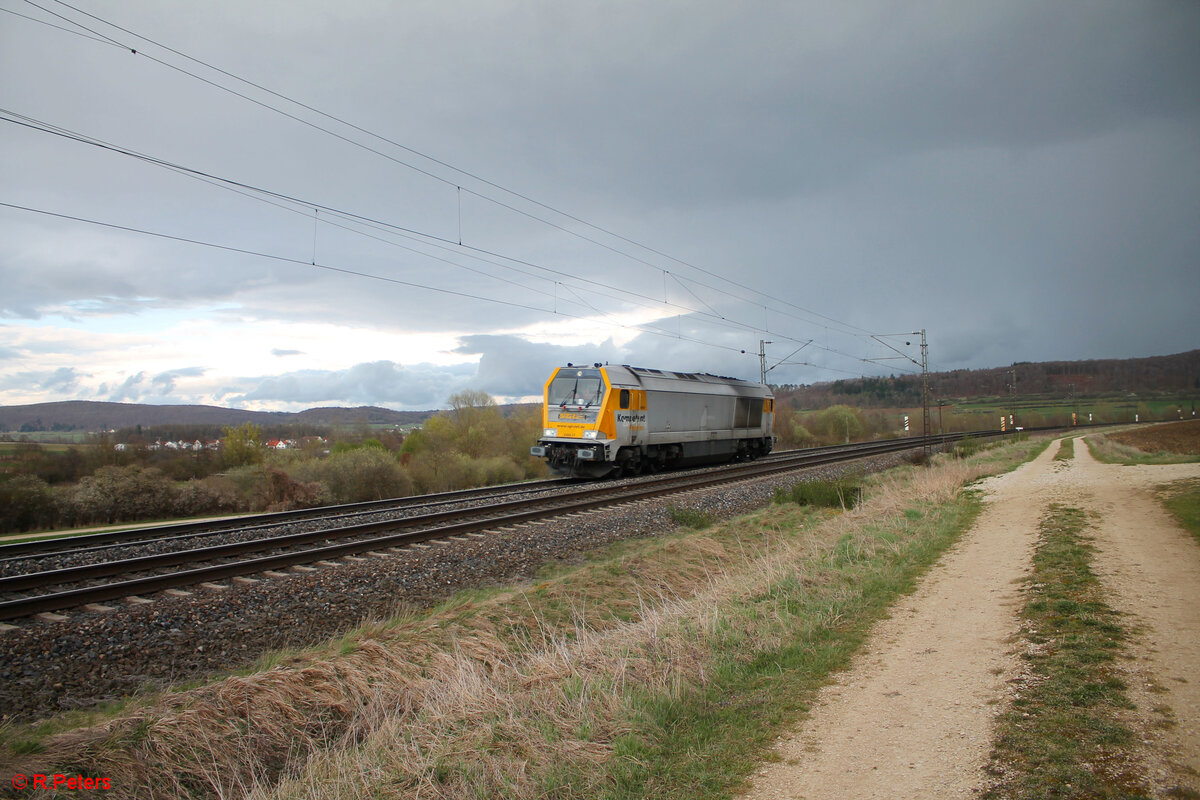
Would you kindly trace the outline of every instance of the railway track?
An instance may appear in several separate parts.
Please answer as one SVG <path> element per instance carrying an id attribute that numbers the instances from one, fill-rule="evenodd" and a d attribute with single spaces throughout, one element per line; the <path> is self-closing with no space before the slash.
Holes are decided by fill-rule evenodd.
<path id="1" fill-rule="evenodd" d="M 202 544 L 209 531 L 179 531 L 180 526 L 135 531 L 133 543 L 173 537 L 190 537 L 199 545 L 167 552 L 34 571 L 0 577 L 0 619 L 12 619 L 198 585 L 227 588 L 215 582 L 315 564 L 330 564 L 337 559 L 367 555 L 387 555 L 383 551 L 510 526 L 810 467 L 921 447 L 924 441 L 920 437 L 780 453 L 760 461 L 713 470 L 669 474 L 620 485 L 610 483 L 590 484 L 547 495 L 544 490 L 568 482 L 556 481 L 490 490 L 500 500 L 483 506 L 428 511 L 401 519 L 362 521 L 365 515 L 381 511 L 384 501 L 374 509 L 338 507 L 308 510 L 323 522 L 317 529 L 282 533 L 300 515 L 281 520 L 277 514 L 268 524 L 254 517 L 252 531 L 263 534 L 245 540 L 213 545 Z M 486 491 L 406 499 L 410 508 L 429 508 L 487 495 Z M 75 551 L 103 549 L 129 543 L 114 532 L 110 541 L 92 541 Z M 968 434 L 929 436 L 931 445 L 941 446 Z M 30 551 L 13 555 L 0 546 L 0 558 L 29 555 Z M 58 550 L 40 555 L 61 556 L 71 550 Z M 977 437 L 1000 435 L 991 431 L 969 434 Z"/>
<path id="2" fill-rule="evenodd" d="M 0 565 L 25 557 L 36 557 L 53 554 L 79 553 L 145 542 L 216 536 L 234 531 L 266 530 L 294 523 L 315 520 L 334 521 L 399 510 L 446 505 L 505 495 L 527 494 L 573 484 L 572 479 L 550 479 L 511 485 L 493 486 L 408 497 L 250 515 L 246 516 L 105 531 L 96 533 L 39 539 L 0 545 Z"/>

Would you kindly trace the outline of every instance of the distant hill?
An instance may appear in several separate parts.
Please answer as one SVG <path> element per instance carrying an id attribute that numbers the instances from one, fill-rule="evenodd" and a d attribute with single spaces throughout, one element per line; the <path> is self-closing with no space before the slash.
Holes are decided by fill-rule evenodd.
<path id="1" fill-rule="evenodd" d="M 1088 396 L 1122 394 L 1154 394 L 1169 393 L 1200 396 L 1200 349 L 1172 355 L 1141 358 L 1045 362 L 1019 362 L 1010 366 L 930 373 L 931 392 L 935 398 L 964 399 L 1007 395 L 1012 383 L 1017 395 Z M 863 407 L 912 407 L 921 405 L 921 376 L 916 373 L 889 377 L 848 379 L 802 386 L 778 386 L 777 395 L 792 401 L 795 407 L 811 409 L 841 404 Z"/>
<path id="2" fill-rule="evenodd" d="M 251 411 L 201 405 L 154 405 L 85 401 L 65 401 L 14 406 L 0 406 L 0 431 L 98 431 L 142 426 L 147 428 L 176 425 L 234 426 L 248 422 L 264 426 L 299 424 L 326 426 L 349 426 L 362 423 L 402 425 L 420 423 L 436 411 L 398 411 L 377 407 L 341 408 L 337 407 L 315 408 L 293 413 Z"/>

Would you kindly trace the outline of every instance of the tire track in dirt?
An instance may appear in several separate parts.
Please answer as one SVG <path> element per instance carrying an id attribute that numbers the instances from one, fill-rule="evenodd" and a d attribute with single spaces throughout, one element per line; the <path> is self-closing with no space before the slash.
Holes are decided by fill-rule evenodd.
<path id="1" fill-rule="evenodd" d="M 1153 494 L 1156 486 L 1176 480 L 1200 477 L 1200 464 L 1122 466 L 1102 464 L 1092 457 L 1086 446 L 1078 446 L 1070 477 L 1084 495 L 1082 506 L 1096 514 L 1091 531 L 1097 551 L 1094 568 L 1106 590 L 1109 605 L 1126 616 L 1128 628 L 1133 630 L 1129 659 L 1123 664 L 1132 700 L 1139 708 L 1130 723 L 1142 741 L 1146 780 L 1155 797 L 1183 797 L 1200 795 L 1200 545 L 1173 519 Z"/>
<path id="2" fill-rule="evenodd" d="M 1144 698 L 1135 697 L 1142 721 L 1136 726 L 1148 744 L 1147 775 L 1157 786 L 1182 785 L 1188 769 L 1196 767 L 1195 731 L 1199 698 L 1200 631 L 1191 627 L 1200 611 L 1200 552 L 1195 545 L 1156 504 L 1146 486 L 1182 475 L 1200 475 L 1200 465 L 1176 465 L 1138 482 L 1115 470 L 1140 469 L 1097 465 L 1080 442 L 1076 448 L 1077 463 L 1052 461 L 1060 443 L 1054 442 L 1040 457 L 1012 472 L 979 482 L 988 503 L 975 524 L 927 575 L 914 595 L 898 601 L 890 617 L 879 625 L 852 667 L 821 692 L 808 719 L 778 743 L 779 761 L 759 768 L 749 784 L 748 800 L 846 798 L 971 798 L 984 782 L 995 718 L 1010 696 L 1010 684 L 1020 665 L 1014 645 L 1019 628 L 1020 582 L 1030 571 L 1041 516 L 1054 501 L 1087 508 L 1098 513 L 1099 570 L 1118 610 L 1145 610 L 1139 617 L 1158 650 L 1134 646 L 1141 684 L 1170 685 L 1168 698 L 1161 692 L 1143 692 L 1155 704 L 1171 703 L 1177 728 L 1154 727 Z M 1165 647 L 1176 631 L 1192 643 L 1185 648 Z M 1165 574 L 1155 565 L 1170 561 L 1183 572 Z M 1122 485 L 1138 502 L 1112 489 Z M 1159 542 L 1152 552 L 1136 543 Z M 1147 525 L 1155 530 L 1154 536 L 1142 535 Z M 1196 574 L 1183 567 L 1191 560 Z"/>

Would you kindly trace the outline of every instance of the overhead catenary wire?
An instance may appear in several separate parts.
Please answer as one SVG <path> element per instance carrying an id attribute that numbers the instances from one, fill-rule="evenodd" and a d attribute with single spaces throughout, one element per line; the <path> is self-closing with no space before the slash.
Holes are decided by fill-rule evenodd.
<path id="1" fill-rule="evenodd" d="M 323 223 L 393 246 L 549 297 L 551 293 L 475 269 L 459 262 L 450 260 L 367 233 L 357 228 L 335 222 L 329 217 L 338 218 L 391 234 L 396 234 L 444 251 L 476 258 L 483 254 L 597 287 L 602 287 L 620 293 L 621 297 L 591 289 L 594 293 L 622 302 L 632 302 L 645 308 L 656 308 L 659 301 L 641 293 L 480 248 L 460 246 L 466 253 L 452 247 L 453 242 L 435 235 L 343 210 L 311 200 L 278 192 L 172 162 L 118 145 L 7 109 L 0 108 L 0 120 L 126 156 L 224 188 L 285 210 L 307 216 L 325 211 L 328 215 Z M 664 301 L 663 305 L 708 319 L 714 324 L 750 331 L 759 331 L 755 327 L 720 314 L 680 282 L 682 287 L 708 308 L 708 312 L 678 303 Z M 515 269 L 508 265 L 481 258 L 484 262 L 505 269 Z M 629 300 L 631 298 L 649 301 L 650 305 Z M 520 274 L 535 278 L 522 270 L 515 270 Z M 592 304 L 582 303 L 600 313 Z M 314 254 L 316 232 L 314 219 Z M 782 334 L 776 334 L 784 338 L 792 338 Z"/>
<path id="2" fill-rule="evenodd" d="M 806 347 L 813 344 L 814 340 L 811 339 L 806 342 L 778 361 L 771 367 L 767 368 L 766 372 L 769 372 L 782 365 L 792 365 L 798 362 L 787 361 Z"/>
<path id="3" fill-rule="evenodd" d="M 765 328 L 730 319 L 719 312 L 687 284 L 689 283 L 719 292 L 724 290 L 692 277 L 683 278 L 659 265 L 609 244 L 528 212 L 509 203 L 463 186 L 460 183 L 126 44 L 78 21 L 57 13 L 31 0 L 25 0 L 28 4 L 86 32 L 90 36 L 78 31 L 69 31 L 94 41 L 101 41 L 141 55 L 167 68 L 171 69 L 355 146 L 362 148 L 448 185 L 453 185 L 459 198 L 463 190 L 481 199 L 526 216 L 652 268 L 662 270 L 665 277 L 669 273 L 682 288 L 708 310 L 707 312 L 677 303 L 663 303 L 691 314 L 706 317 L 716 324 L 719 321 L 746 330 L 760 331 Z M 229 78 L 292 104 L 307 111 L 388 144 L 481 184 L 727 284 L 741 288 L 773 303 L 778 303 L 808 315 L 818 317 L 847 330 L 837 332 L 847 334 L 851 330 L 862 334 L 850 333 L 849 335 L 870 335 L 869 331 L 807 309 L 687 262 L 507 188 L 471 172 L 435 158 L 103 19 L 61 0 L 52 0 L 59 5 Z M 382 224 L 398 235 L 411 236 L 424 244 L 446 250 L 446 245 L 457 245 L 465 250 L 488 255 L 514 264 L 520 264 L 551 273 L 564 274 L 540 265 L 481 248 L 470 248 L 462 243 L 461 199 L 459 207 L 457 241 L 328 208 L 319 204 L 306 203 L 315 220 L 319 216 L 319 208 L 341 215 L 347 215 L 365 224 Z M 877 363 L 877 359 L 864 358 L 826 345 L 814 344 L 814 347 L 836 356 L 864 363 Z M 570 278 L 588 284 L 598 285 L 629 296 L 653 301 L 653 298 L 628 291 L 627 289 L 605 285 L 573 274 Z M 809 324 L 812 321 L 772 306 L 769 311 Z M 429 258 L 434 258 L 464 269 L 472 269 L 457 262 L 442 259 L 419 250 L 405 248 Z M 24 19 L 42 23 L 61 31 L 69 30 L 35 18 L 17 14 Z M 488 273 L 480 273 L 533 291 L 539 291 Z M 572 293 L 583 305 L 603 314 L 572 290 Z M 774 331 L 772 335 L 798 342 L 804 340 Z M 802 364 L 820 369 L 835 369 L 821 365 L 810 364 L 809 362 L 788 362 L 788 364 Z M 260 188 L 240 184 L 246 190 L 274 194 Z M 729 295 L 745 302 L 750 302 L 744 297 L 735 292 L 728 292 Z M 486 262 L 505 269 L 512 268 L 492 261 Z M 286 198 L 288 202 L 298 202 L 296 198 Z M 163 163 L 171 168 L 187 169 Z M 675 338 L 680 338 L 677 334 L 669 334 Z M 213 180 L 223 180 L 209 175 Z M 612 297 L 601 292 L 598 295 Z M 276 197 L 284 198 L 285 196 L 276 194 Z M 329 224 L 324 218 L 320 222 Z M 316 261 L 314 240 L 314 262 Z M 769 307 L 763 306 L 765 313 Z"/>
<path id="4" fill-rule="evenodd" d="M 338 209 L 207 173 L 140 153 L 35 120 L 5 109 L 0 109 L 0 121 L 10 122 L 57 135 L 117 153 L 134 157 L 152 164 L 219 187 L 289 212 L 306 216 L 312 211 L 314 222 L 312 264 L 316 262 L 316 224 L 320 211 L 325 210 L 331 218 L 323 219 L 323 224 L 341 229 L 434 260 L 519 287 L 524 290 L 549 297 L 549 293 L 397 242 L 374 235 L 346 224 L 335 222 L 334 218 L 364 223 L 370 227 L 393 228 L 392 233 L 401 232 L 412 235 L 413 240 L 427 244 L 419 237 L 434 238 L 420 232 L 347 212 Z M 5 118 L 5 114 L 20 117 L 24 121 Z"/>
<path id="5" fill-rule="evenodd" d="M 866 336 L 870 335 L 869 331 L 779 298 L 634 240 L 497 183 L 469 170 L 454 165 L 311 105 L 279 92 L 72 5 L 64 0 L 50 0 L 56 4 L 249 87 L 396 148 L 493 189 L 655 255 L 752 293 L 773 303 L 778 303 Z M 483 193 L 462 186 L 460 181 L 442 176 L 296 115 L 125 44 L 80 22 L 56 13 L 32 0 L 23 0 L 28 4 L 93 34 L 110 43 L 226 92 L 392 161 L 455 188 L 542 223 L 653 268 L 662 270 L 661 266 Z M 707 284 L 688 278 L 700 285 L 715 289 Z M 747 298 L 734 295 L 745 302 L 752 302 Z"/>
<path id="6" fill-rule="evenodd" d="M 577 319 L 587 319 L 582 316 L 503 299 L 435 286 L 330 264 L 312 263 L 300 258 L 265 252 L 156 231 L 128 226 L 11 203 L 0 201 L 0 207 L 141 235 L 214 249 L 231 253 L 302 266 L 439 293 L 461 298 L 496 304 L 543 313 L 551 313 Z M 603 322 L 609 325 L 661 335 L 732 352 L 743 352 L 738 348 L 692 337 L 671 334 L 654 328 L 613 322 Z"/>
<path id="7" fill-rule="evenodd" d="M 156 231 L 118 224 L 0 201 L 0 207 L 141 235 L 242 255 L 301 266 L 443 294 L 456 297 L 571 318 L 592 321 L 611 326 L 688 342 L 730 352 L 745 354 L 743 349 L 682 334 L 682 329 L 673 332 L 661 327 L 647 324 L 631 325 L 610 320 L 607 315 L 586 303 L 581 303 L 606 318 L 599 320 L 561 310 L 557 305 L 549 309 L 518 302 L 440 287 L 328 264 L 296 258 Z M 806 366 L 816 369 L 847 374 L 857 374 L 848 370 L 807 362 L 789 362 L 798 366 Z"/>
<path id="8" fill-rule="evenodd" d="M 93 41 L 104 44 L 109 44 L 114 46 L 121 47 L 119 44 L 107 39 L 71 28 L 59 25 L 21 13 L 11 9 L 0 7 L 0 11 L 24 19 L 40 24 Z"/>

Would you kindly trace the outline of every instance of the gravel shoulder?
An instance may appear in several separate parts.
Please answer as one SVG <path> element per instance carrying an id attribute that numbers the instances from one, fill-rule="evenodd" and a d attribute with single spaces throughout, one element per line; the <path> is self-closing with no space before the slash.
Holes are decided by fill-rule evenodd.
<path id="1" fill-rule="evenodd" d="M 1200 586 L 1200 547 L 1175 525 L 1153 497 L 1152 486 L 1177 478 L 1200 475 L 1200 464 L 1126 468 L 1098 464 L 1081 444 L 1073 461 L 1055 462 L 1056 442 L 1042 456 L 1010 473 L 978 483 L 988 503 L 975 525 L 927 576 L 915 594 L 901 601 L 875 632 L 854 666 L 821 692 L 808 718 L 778 743 L 779 760 L 757 770 L 746 798 L 875 798 L 920 797 L 936 800 L 973 797 L 984 782 L 995 717 L 1009 698 L 1010 682 L 1017 677 L 1020 582 L 1031 568 L 1039 520 L 1050 503 L 1071 504 L 1094 512 L 1098 568 L 1114 606 L 1140 622 L 1142 634 L 1133 643 L 1129 668 L 1137 719 L 1131 721 L 1145 743 L 1144 772 L 1160 797 L 1172 786 L 1195 786 L 1200 754 L 1200 608 L 1194 601 Z"/>

